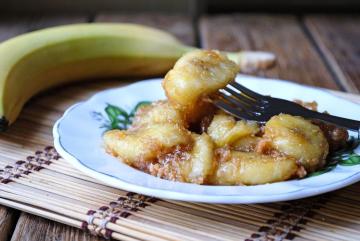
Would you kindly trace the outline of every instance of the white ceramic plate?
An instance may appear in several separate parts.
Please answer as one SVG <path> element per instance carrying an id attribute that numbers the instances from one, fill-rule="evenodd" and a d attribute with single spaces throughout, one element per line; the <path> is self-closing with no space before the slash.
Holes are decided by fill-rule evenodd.
<path id="1" fill-rule="evenodd" d="M 112 89 L 100 92 L 95 95 L 87 101 L 74 105 L 65 112 L 62 118 L 57 121 L 53 129 L 55 148 L 62 156 L 78 169 L 92 177 L 114 187 L 130 191 L 160 198 L 212 203 L 259 203 L 290 200 L 312 196 L 338 189 L 356 182 L 360 180 L 360 165 L 345 166 L 339 165 L 330 171 L 320 175 L 299 180 L 295 180 L 255 186 L 209 186 L 169 181 L 157 178 L 137 170 L 122 163 L 115 158 L 105 153 L 102 142 L 102 135 L 105 129 L 100 127 L 106 119 L 105 107 L 109 104 L 118 106 L 129 112 L 139 101 L 153 101 L 165 98 L 159 79 L 153 79 L 136 83 L 125 87 Z M 320 111 L 326 110 L 333 114 L 354 119 L 360 120 L 360 106 L 356 104 L 335 96 L 322 89 L 308 87 L 284 81 L 269 79 L 264 79 L 238 75 L 237 81 L 257 92 L 291 100 L 295 98 L 307 101 L 318 101 Z M 355 151 L 359 153 L 359 148 Z"/>

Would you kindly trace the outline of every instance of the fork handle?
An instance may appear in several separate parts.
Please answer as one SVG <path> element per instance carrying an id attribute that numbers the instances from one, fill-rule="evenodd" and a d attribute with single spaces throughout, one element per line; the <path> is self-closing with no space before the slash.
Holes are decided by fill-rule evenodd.
<path id="1" fill-rule="evenodd" d="M 360 121 L 348 119 L 346 118 L 335 116 L 323 113 L 316 112 L 314 111 L 308 110 L 309 117 L 312 118 L 321 120 L 335 124 L 339 126 L 345 127 L 351 130 L 358 131 L 356 132 L 360 133 Z"/>

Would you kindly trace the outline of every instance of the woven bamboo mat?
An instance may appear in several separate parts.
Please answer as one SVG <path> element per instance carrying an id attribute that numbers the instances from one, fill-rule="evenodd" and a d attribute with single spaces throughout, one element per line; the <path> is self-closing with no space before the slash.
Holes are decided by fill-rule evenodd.
<path id="1" fill-rule="evenodd" d="M 123 81 L 104 81 L 102 82 L 80 84 L 62 88 L 35 98 L 25 108 L 20 118 L 9 131 L 0 135 L 0 204 L 8 206 L 89 231 L 93 234 L 120 240 L 259 240 L 359 240 L 360 230 L 360 183 L 351 186 L 338 191 L 315 197 L 294 201 L 252 205 L 214 205 L 163 200 L 111 188 L 77 171 L 58 155 L 52 146 L 51 127 L 68 106 L 88 97 L 97 91 L 127 83 Z M 354 101 L 360 103 L 360 96 L 336 93 Z"/>

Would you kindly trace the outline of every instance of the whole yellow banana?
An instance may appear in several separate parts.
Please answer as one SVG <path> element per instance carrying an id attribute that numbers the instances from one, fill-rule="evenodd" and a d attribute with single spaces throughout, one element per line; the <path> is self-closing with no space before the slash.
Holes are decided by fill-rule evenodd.
<path id="1" fill-rule="evenodd" d="M 24 34 L 6 41 L 0 44 L 0 131 L 4 130 L 15 121 L 26 101 L 34 95 L 43 90 L 71 81 L 85 80 L 90 78 L 156 76 L 163 74 L 170 69 L 179 57 L 195 48 L 184 45 L 171 35 L 163 31 L 139 25 L 119 23 L 94 23 L 92 24 L 78 24 L 55 27 Z M 238 53 L 228 53 L 228 56 L 243 67 L 266 67 L 272 64 L 275 57 L 267 53 L 240 52 Z"/>

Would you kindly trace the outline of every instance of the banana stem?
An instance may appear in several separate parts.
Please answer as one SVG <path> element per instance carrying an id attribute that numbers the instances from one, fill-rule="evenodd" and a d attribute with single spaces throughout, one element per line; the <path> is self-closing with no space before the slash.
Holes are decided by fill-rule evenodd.
<path id="1" fill-rule="evenodd" d="M 240 68 L 240 72 L 246 73 L 250 73 L 255 72 L 261 70 L 269 69 L 269 68 L 273 67 L 276 61 L 276 57 L 273 53 L 269 52 L 257 51 L 246 51 L 232 52 L 220 51 L 227 55 L 228 58 L 238 64 Z M 189 51 L 200 50 L 197 48 L 191 47 L 184 45 L 186 46 L 182 46 L 184 53 L 191 52 Z"/>
<path id="2" fill-rule="evenodd" d="M 224 52 L 227 56 L 230 59 L 237 63 L 240 67 L 240 71 L 245 73 L 249 73 L 270 68 L 274 66 L 276 59 L 275 55 L 274 54 L 269 52 L 255 51 L 242 51 L 238 52 Z"/>

